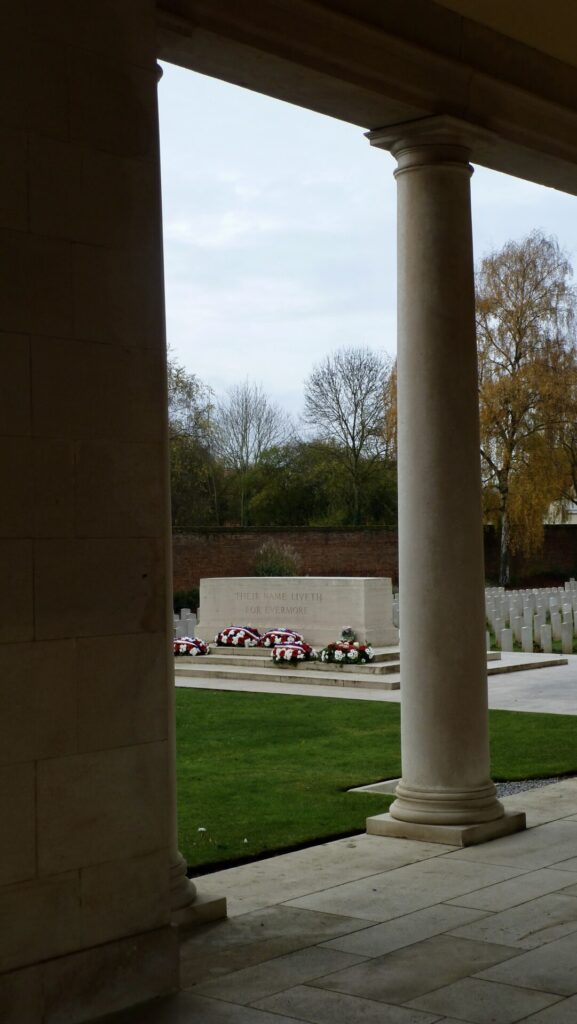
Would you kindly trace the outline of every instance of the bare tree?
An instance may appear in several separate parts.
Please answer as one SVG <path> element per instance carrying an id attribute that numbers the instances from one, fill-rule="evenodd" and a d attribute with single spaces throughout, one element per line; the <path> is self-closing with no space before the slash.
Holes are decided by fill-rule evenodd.
<path id="1" fill-rule="evenodd" d="M 247 380 L 229 390 L 226 400 L 218 404 L 215 419 L 215 443 L 217 453 L 226 465 L 237 472 L 240 486 L 240 524 L 245 526 L 246 514 L 246 480 L 249 469 L 258 461 L 264 451 L 275 446 L 288 443 L 294 435 L 294 427 L 290 416 L 268 398 L 260 385 Z"/>
<path id="2" fill-rule="evenodd" d="M 330 355 L 314 368 L 305 384 L 305 421 L 313 430 L 317 439 L 332 445 L 346 471 L 352 491 L 353 521 L 357 526 L 360 520 L 360 493 L 364 477 L 382 460 L 393 457 L 394 431 L 390 429 L 392 411 L 387 408 L 394 399 L 393 377 L 395 363 L 389 358 L 365 348 L 349 347 Z"/>

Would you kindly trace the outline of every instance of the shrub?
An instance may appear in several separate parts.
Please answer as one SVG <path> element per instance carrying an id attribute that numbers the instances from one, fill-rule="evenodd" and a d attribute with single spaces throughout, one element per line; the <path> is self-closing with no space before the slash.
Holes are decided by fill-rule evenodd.
<path id="1" fill-rule="evenodd" d="M 300 560 L 296 551 L 288 545 L 275 541 L 267 541 L 258 550 L 254 566 L 254 576 L 299 576 Z"/>

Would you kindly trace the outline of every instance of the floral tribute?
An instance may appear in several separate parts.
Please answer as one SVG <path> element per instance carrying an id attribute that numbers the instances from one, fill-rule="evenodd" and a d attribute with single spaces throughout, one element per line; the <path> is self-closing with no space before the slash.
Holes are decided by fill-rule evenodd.
<path id="1" fill-rule="evenodd" d="M 374 660 L 374 654 L 370 645 L 341 640 L 328 645 L 320 651 L 319 656 L 320 661 L 325 663 L 352 664 L 357 664 L 370 662 Z"/>
<path id="2" fill-rule="evenodd" d="M 210 653 L 209 645 L 202 640 L 196 637 L 183 637 L 174 639 L 174 656 L 191 656 L 206 655 Z"/>
<path id="3" fill-rule="evenodd" d="M 316 653 L 310 645 L 301 640 L 292 642 L 277 644 L 273 646 L 271 654 L 274 664 L 296 664 L 302 661 L 314 660 L 316 657 Z"/>
<path id="4" fill-rule="evenodd" d="M 260 644 L 261 634 L 253 626 L 232 626 L 224 629 L 216 635 L 215 641 L 218 646 L 256 647 Z"/>
<path id="5" fill-rule="evenodd" d="M 280 644 L 288 644 L 299 643 L 303 641 L 303 636 L 295 631 L 285 627 L 284 628 L 272 629 L 265 632 L 262 636 L 259 644 L 264 647 L 273 647 Z"/>

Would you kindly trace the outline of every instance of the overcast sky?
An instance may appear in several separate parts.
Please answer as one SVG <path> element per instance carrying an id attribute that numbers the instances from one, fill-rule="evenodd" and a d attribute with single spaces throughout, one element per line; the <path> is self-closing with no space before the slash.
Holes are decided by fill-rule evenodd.
<path id="1" fill-rule="evenodd" d="M 222 396 L 231 385 L 247 378 L 261 382 L 272 399 L 295 413 L 302 408 L 302 383 L 314 365 L 341 346 L 367 346 L 394 354 L 396 345 L 395 280 L 395 162 L 389 154 L 371 148 L 359 128 L 169 65 L 164 65 L 164 76 L 159 84 L 168 341 L 176 358 Z M 555 235 L 577 265 L 577 198 L 477 167 L 472 182 L 475 259 L 536 228 Z"/>

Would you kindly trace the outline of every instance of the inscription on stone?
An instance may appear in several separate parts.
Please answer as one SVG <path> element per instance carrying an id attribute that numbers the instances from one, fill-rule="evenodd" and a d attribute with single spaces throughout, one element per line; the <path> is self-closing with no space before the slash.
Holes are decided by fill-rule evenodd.
<path id="1" fill-rule="evenodd" d="M 397 631 L 392 624 L 392 596 L 390 580 L 371 578 L 327 577 L 272 577 L 257 579 L 252 577 L 201 579 L 199 636 L 204 630 L 209 636 L 230 625 L 251 625 L 260 630 L 295 626 L 312 644 L 323 644 L 337 638 L 345 625 L 352 628 L 360 640 L 385 645 L 397 642 Z"/>
<path id="2" fill-rule="evenodd" d="M 237 613 L 240 620 L 248 617 L 264 617 L 268 621 L 269 617 L 286 616 L 301 619 L 307 615 L 308 606 L 321 604 L 323 599 L 322 593 L 308 592 L 289 590 L 279 590 L 257 589 L 249 591 L 232 591 L 233 600 L 237 605 Z"/>

